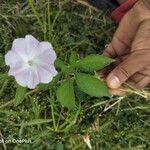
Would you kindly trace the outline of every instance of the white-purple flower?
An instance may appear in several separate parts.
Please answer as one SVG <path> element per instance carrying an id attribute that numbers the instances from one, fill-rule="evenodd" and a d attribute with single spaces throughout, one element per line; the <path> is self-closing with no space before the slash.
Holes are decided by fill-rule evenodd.
<path id="1" fill-rule="evenodd" d="M 54 62 L 56 59 L 56 54 L 52 46 L 49 42 L 45 42 L 45 41 L 40 42 L 31 35 L 26 35 L 25 38 L 19 38 L 14 40 L 13 43 L 11 50 L 5 55 L 5 59 L 6 65 L 10 66 L 10 69 L 8 74 L 14 76 L 18 84 L 19 84 L 24 87 L 29 87 L 27 88 L 33 89 L 40 83 L 49 83 L 57 73 L 57 72 L 54 66 Z"/>

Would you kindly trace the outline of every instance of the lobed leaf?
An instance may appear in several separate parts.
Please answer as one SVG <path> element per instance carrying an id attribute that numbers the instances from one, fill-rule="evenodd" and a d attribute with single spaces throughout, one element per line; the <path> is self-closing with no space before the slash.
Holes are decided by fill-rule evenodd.
<path id="1" fill-rule="evenodd" d="M 0 73 L 0 80 L 6 80 L 11 79 L 10 75 L 9 77 L 8 74 L 4 73 Z"/>
<path id="2" fill-rule="evenodd" d="M 56 92 L 57 98 L 61 104 L 69 109 L 74 109 L 75 107 L 75 96 L 74 92 L 73 83 L 71 80 L 68 80 L 66 81 L 60 85 L 60 87 L 58 88 Z"/>
<path id="3" fill-rule="evenodd" d="M 27 91 L 26 87 L 23 87 L 19 85 L 17 85 L 16 93 L 15 98 L 15 102 L 14 102 L 16 106 L 22 103 L 25 97 L 25 95 Z"/>
<path id="4" fill-rule="evenodd" d="M 76 81 L 77 85 L 81 91 L 91 96 L 97 97 L 108 96 L 109 96 L 108 88 L 107 87 L 103 81 L 90 75 L 82 73 L 78 73 L 77 75 L 76 73 Z"/>
<path id="5" fill-rule="evenodd" d="M 62 70 L 65 70 L 67 67 L 63 61 L 61 59 L 57 58 L 54 64 L 55 64 L 55 67 Z"/>
<path id="6" fill-rule="evenodd" d="M 77 52 L 73 51 L 70 56 L 69 59 L 69 64 L 73 66 L 75 65 L 78 60 L 78 57 Z"/>
<path id="7" fill-rule="evenodd" d="M 82 70 L 83 71 L 87 72 L 91 72 L 96 71 L 102 69 L 107 66 L 113 62 L 114 62 L 114 60 L 105 56 L 101 55 L 99 55 L 91 54 L 77 62 L 76 67 Z"/>

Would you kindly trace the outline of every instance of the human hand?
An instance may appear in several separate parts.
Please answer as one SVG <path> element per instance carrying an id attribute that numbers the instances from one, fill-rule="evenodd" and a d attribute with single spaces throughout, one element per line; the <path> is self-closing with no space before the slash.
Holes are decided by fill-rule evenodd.
<path id="1" fill-rule="evenodd" d="M 141 89 L 148 85 L 150 82 L 150 1 L 148 0 L 139 0 L 130 11 L 128 11 L 121 21 L 117 30 L 111 42 L 104 51 L 104 55 L 109 56 L 107 57 L 115 58 L 118 62 L 112 70 L 108 73 L 109 70 L 105 69 L 104 75 L 105 74 L 107 74 L 106 78 L 106 82 L 109 88 L 113 89 L 117 89 L 118 88 L 126 81 L 130 81 L 136 87 Z"/>

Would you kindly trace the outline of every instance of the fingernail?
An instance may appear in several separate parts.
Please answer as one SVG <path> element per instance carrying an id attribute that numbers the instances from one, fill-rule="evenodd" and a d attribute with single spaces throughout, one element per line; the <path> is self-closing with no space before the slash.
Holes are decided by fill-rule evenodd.
<path id="1" fill-rule="evenodd" d="M 116 76 L 112 76 L 111 78 L 110 76 L 109 83 L 110 88 L 115 89 L 119 87 L 120 87 L 121 84 L 119 78 Z"/>

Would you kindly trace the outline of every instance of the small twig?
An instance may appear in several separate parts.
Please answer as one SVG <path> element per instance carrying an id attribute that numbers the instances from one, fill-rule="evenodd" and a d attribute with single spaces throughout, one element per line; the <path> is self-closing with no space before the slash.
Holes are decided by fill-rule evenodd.
<path id="1" fill-rule="evenodd" d="M 1 97 L 8 84 L 9 80 L 6 80 L 3 84 L 1 89 L 0 90 L 0 97 Z"/>
<path id="2" fill-rule="evenodd" d="M 29 91 L 30 92 L 26 93 L 25 97 L 26 96 L 30 95 L 38 91 L 38 89 L 33 89 L 35 90 Z"/>
<path id="3" fill-rule="evenodd" d="M 0 106 L 0 110 L 1 109 L 5 107 L 14 103 L 15 99 L 14 99 L 12 100 L 11 100 L 4 104 Z M 30 95 L 38 91 L 38 89 L 35 89 L 27 93 L 26 93 L 25 97 L 26 96 Z"/>
<path id="4" fill-rule="evenodd" d="M 13 103 L 14 103 L 15 99 L 12 100 L 0 106 L 0 110 L 1 109 Z"/>
<path id="5" fill-rule="evenodd" d="M 3 143 L 2 141 L 2 143 L 4 150 L 7 150 L 3 136 L 1 132 L 0 130 L 0 136 L 3 142 L 4 141 Z"/>
<path id="6" fill-rule="evenodd" d="M 50 105 L 51 109 L 52 118 L 53 122 L 53 126 L 55 130 L 56 132 L 57 130 L 57 128 L 55 119 L 54 110 L 52 105 Z"/>
<path id="7" fill-rule="evenodd" d="M 146 99 L 150 98 L 150 93 L 144 90 L 135 89 L 137 88 L 130 86 L 132 85 L 126 84 L 124 84 L 128 87 L 121 90 L 124 92 L 131 93 L 132 95 L 132 93 L 140 96 Z"/>
<path id="8" fill-rule="evenodd" d="M 76 0 L 77 2 L 78 3 L 79 3 L 97 12 L 101 11 L 99 10 L 98 9 L 94 7 L 89 4 L 87 4 L 89 3 L 83 0 Z"/>
<path id="9" fill-rule="evenodd" d="M 99 21 L 103 21 L 99 19 L 98 18 L 92 17 L 90 15 L 90 17 L 82 14 L 74 13 L 73 14 L 80 17 L 84 19 L 94 20 Z"/>
<path id="10" fill-rule="evenodd" d="M 115 102 L 111 105 L 103 110 L 103 112 L 105 112 L 112 108 L 113 107 L 117 104 L 121 102 L 122 98 L 122 97 L 117 99 L 119 100 Z"/>
<path id="11" fill-rule="evenodd" d="M 150 93 L 147 92 L 143 90 L 144 91 L 134 90 L 128 89 L 124 91 L 126 91 L 126 92 L 135 94 L 140 96 L 146 99 L 148 99 L 150 97 Z"/>

